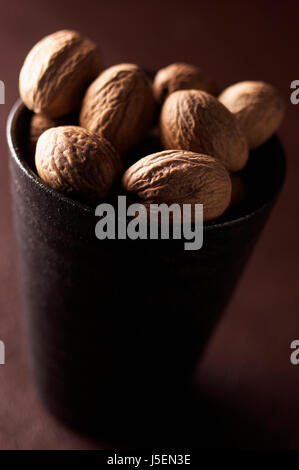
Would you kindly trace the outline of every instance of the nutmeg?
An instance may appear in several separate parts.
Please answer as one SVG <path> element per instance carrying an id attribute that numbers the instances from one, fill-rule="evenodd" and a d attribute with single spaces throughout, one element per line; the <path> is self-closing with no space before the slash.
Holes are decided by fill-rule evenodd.
<path id="1" fill-rule="evenodd" d="M 53 118 L 59 117 L 73 112 L 80 105 L 83 94 L 88 85 L 99 73 L 102 68 L 102 59 L 98 47 L 91 41 L 75 31 L 62 30 L 45 37 L 34 46 L 27 56 L 20 73 L 19 84 L 20 96 L 27 107 L 37 113 L 45 114 Z"/>
<path id="2" fill-rule="evenodd" d="M 93 132 L 101 134 L 111 141 L 122 154 L 135 146 L 141 139 L 149 128 L 152 122 L 154 114 L 155 106 L 151 82 L 147 76 L 137 65 L 131 64 L 119 64 L 111 67 L 102 72 L 98 78 L 91 84 L 86 93 L 84 98 L 80 115 L 80 125 Z"/>
<path id="3" fill-rule="evenodd" d="M 28 156 L 30 163 L 34 162 L 36 146 L 38 140 L 41 134 L 47 130 L 53 127 L 63 126 L 68 125 L 77 125 L 77 117 L 76 112 L 63 117 L 55 119 L 43 114 L 33 114 L 30 124 L 28 150 Z"/>
<path id="4" fill-rule="evenodd" d="M 29 135 L 29 152 L 30 156 L 34 156 L 37 142 L 41 134 L 47 130 L 53 127 L 57 127 L 59 125 L 57 119 L 54 119 L 42 114 L 34 114 L 31 119 Z"/>
<path id="5" fill-rule="evenodd" d="M 165 203 L 169 204 L 176 203 L 180 205 L 187 204 L 203 204 L 203 220 L 210 220 L 220 216 L 227 208 L 230 202 L 231 194 L 231 182 L 229 174 L 221 162 L 213 157 L 188 151 L 174 150 L 168 150 L 147 156 L 139 160 L 126 171 L 122 178 L 122 183 L 125 190 L 132 194 L 147 205 L 153 203 Z"/>
<path id="6" fill-rule="evenodd" d="M 284 104 L 281 96 L 277 89 L 268 83 L 256 81 L 243 81 L 235 84 L 225 89 L 219 97 L 219 100 L 234 114 L 248 141 L 251 150 L 261 145 L 269 139 L 278 129 L 283 119 L 284 113 Z"/>
<path id="7" fill-rule="evenodd" d="M 62 126 L 49 129 L 40 136 L 37 143 L 35 161 L 38 174 L 42 180 L 54 189 L 66 195 L 80 195 L 85 201 L 92 202 L 107 196 L 113 183 L 120 172 L 121 167 L 121 163 L 119 155 L 113 146 L 105 137 L 96 135 L 78 126 Z"/>
<path id="8" fill-rule="evenodd" d="M 167 96 L 175 91 L 185 89 L 196 89 L 205 91 L 213 95 L 218 95 L 219 89 L 216 83 L 203 74 L 201 70 L 196 66 L 181 62 L 177 62 L 160 69 L 154 78 L 153 87 L 155 98 L 160 104 L 165 100 Z"/>
<path id="9" fill-rule="evenodd" d="M 168 96 L 162 108 L 160 121 L 161 135 L 165 149 L 175 149 L 188 150 L 213 156 L 221 160 L 228 170 L 233 171 L 241 170 L 246 164 L 248 157 L 248 146 L 247 141 L 234 116 L 227 108 L 214 97 L 207 93 L 197 90 L 181 90 L 175 92 Z"/>

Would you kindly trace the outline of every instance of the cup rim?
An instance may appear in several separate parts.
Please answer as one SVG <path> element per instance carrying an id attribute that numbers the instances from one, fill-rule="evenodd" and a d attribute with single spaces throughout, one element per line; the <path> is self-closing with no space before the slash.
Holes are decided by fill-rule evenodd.
<path id="1" fill-rule="evenodd" d="M 73 200 L 69 197 L 62 194 L 45 184 L 39 176 L 33 172 L 23 156 L 21 150 L 18 146 L 17 139 L 16 125 L 20 116 L 26 107 L 22 100 L 18 99 L 12 107 L 7 120 L 6 134 L 10 155 L 26 177 L 30 179 L 31 182 L 50 195 L 60 203 L 62 202 L 67 205 L 80 211 L 86 215 L 95 215 L 95 209 L 81 202 Z M 237 225 L 253 217 L 263 210 L 273 202 L 279 193 L 284 183 L 286 171 L 286 160 L 283 152 L 283 157 L 281 160 L 281 169 L 275 190 L 271 192 L 266 200 L 258 207 L 238 217 L 223 222 L 212 221 L 203 226 L 204 230 L 217 230 Z"/>

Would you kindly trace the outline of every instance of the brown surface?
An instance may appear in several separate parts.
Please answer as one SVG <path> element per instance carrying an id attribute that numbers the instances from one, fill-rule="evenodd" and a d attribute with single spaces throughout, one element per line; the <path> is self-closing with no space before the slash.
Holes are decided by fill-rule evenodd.
<path id="1" fill-rule="evenodd" d="M 0 106 L 1 157 L 0 168 L 1 214 L 0 237 L 0 339 L 6 343 L 6 365 L 0 367 L 0 449 L 80 449 L 105 448 L 105 443 L 91 441 L 67 430 L 46 413 L 40 404 L 31 382 L 26 363 L 21 326 L 21 313 L 15 262 L 15 246 L 13 238 L 9 192 L 5 135 L 5 121 L 10 108 L 17 97 L 17 75 L 26 53 L 33 44 L 47 33 L 64 28 L 76 28 L 101 44 L 107 65 L 125 61 L 136 62 L 148 68 L 157 68 L 173 61 L 184 60 L 199 65 L 224 86 L 240 79 L 261 79 L 271 82 L 281 90 L 287 103 L 287 116 L 280 133 L 288 158 L 288 176 L 284 190 L 251 260 L 232 302 L 215 335 L 199 368 L 198 381 L 207 396 L 213 410 L 219 410 L 216 426 L 220 436 L 223 429 L 229 447 L 272 447 L 299 448 L 299 368 L 291 365 L 289 360 L 291 340 L 299 338 L 298 201 L 298 182 L 299 160 L 297 155 L 299 106 L 290 105 L 290 82 L 299 78 L 296 44 L 298 32 L 298 1 L 289 0 L 283 3 L 263 0 L 247 2 L 228 1 L 178 2 L 107 2 L 91 1 L 86 3 L 88 10 L 84 11 L 82 2 L 68 0 L 43 2 L 32 0 L 25 2 L 11 0 L 5 4 L 1 3 L 0 56 L 1 60 L 0 77 L 6 84 L 6 104 Z M 253 435 L 248 436 L 248 425 Z"/>

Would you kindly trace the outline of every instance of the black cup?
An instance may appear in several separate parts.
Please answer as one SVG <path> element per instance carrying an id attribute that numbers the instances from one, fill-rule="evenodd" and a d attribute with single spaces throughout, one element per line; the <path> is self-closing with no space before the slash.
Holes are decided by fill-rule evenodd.
<path id="1" fill-rule="evenodd" d="M 184 410 L 184 404 L 188 398 L 196 363 L 231 296 L 282 186 L 285 174 L 285 160 L 283 151 L 276 136 L 253 153 L 243 175 L 249 190 L 245 202 L 216 221 L 205 225 L 203 247 L 197 251 L 184 251 L 183 241 L 165 240 L 98 240 L 95 236 L 96 219 L 94 209 L 61 195 L 44 184 L 36 175 L 27 162 L 26 151 L 31 114 L 20 101 L 13 107 L 8 124 L 8 137 L 13 198 L 24 304 L 24 314 L 34 378 L 43 401 L 54 414 L 77 428 L 103 434 L 123 429 L 127 431 L 131 422 L 138 433 L 139 426 L 157 425 L 174 410 Z"/>

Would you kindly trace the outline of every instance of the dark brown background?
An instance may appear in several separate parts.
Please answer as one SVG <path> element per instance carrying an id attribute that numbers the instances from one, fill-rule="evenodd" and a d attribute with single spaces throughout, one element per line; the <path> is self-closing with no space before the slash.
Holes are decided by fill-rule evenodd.
<path id="1" fill-rule="evenodd" d="M 9 109 L 18 96 L 17 83 L 19 69 L 28 50 L 44 35 L 63 28 L 78 29 L 101 44 L 107 65 L 122 62 L 135 62 L 147 68 L 157 68 L 173 61 L 184 60 L 198 65 L 218 79 L 223 86 L 242 79 L 263 79 L 276 85 L 284 95 L 287 105 L 287 115 L 280 133 L 288 158 L 288 176 L 283 192 L 250 262 L 233 300 L 213 338 L 198 371 L 198 383 L 207 396 L 215 426 L 215 448 L 220 443 L 227 448 L 299 448 L 299 369 L 290 364 L 290 342 L 299 337 L 298 198 L 299 147 L 298 128 L 299 107 L 290 104 L 290 82 L 299 78 L 298 51 L 299 4 L 297 0 L 273 1 L 160 1 L 86 1 L 70 0 L 28 1 L 0 1 L 0 78 L 6 84 L 6 105 L 0 105 L 0 128 L 1 150 L 0 173 L 0 338 L 6 345 L 6 365 L 0 366 L 0 449 L 92 449 L 115 448 L 117 444 L 91 441 L 66 429 L 49 416 L 40 404 L 28 374 L 21 324 L 21 312 L 16 271 L 16 258 L 11 216 L 5 135 L 5 124 Z"/>

